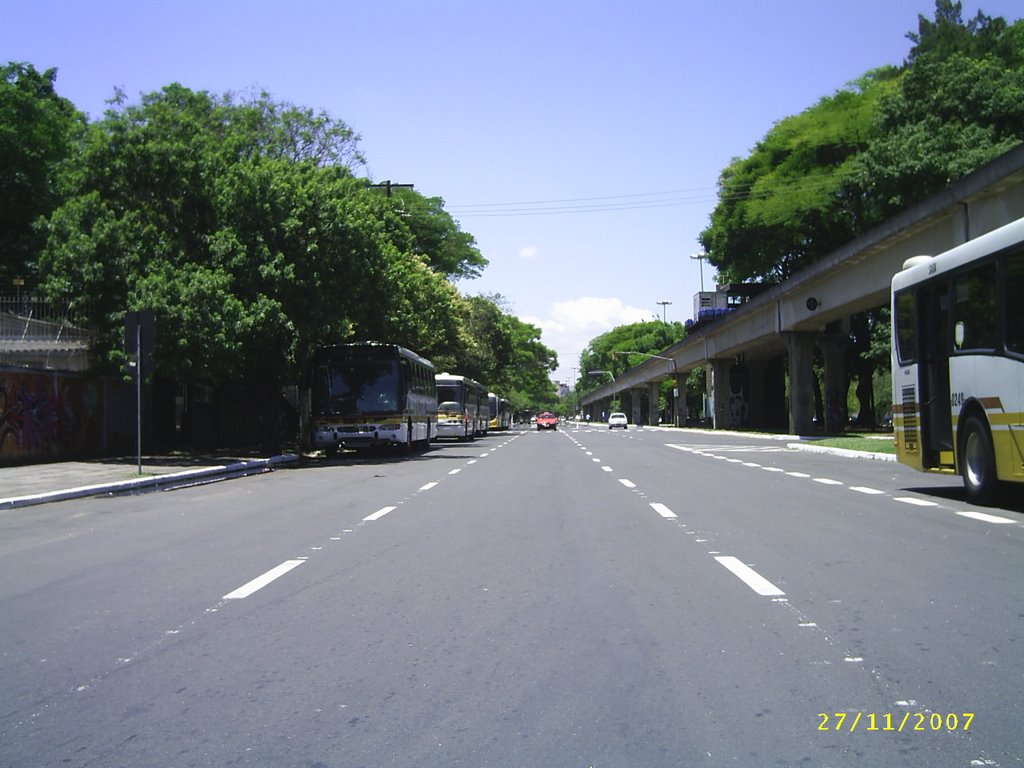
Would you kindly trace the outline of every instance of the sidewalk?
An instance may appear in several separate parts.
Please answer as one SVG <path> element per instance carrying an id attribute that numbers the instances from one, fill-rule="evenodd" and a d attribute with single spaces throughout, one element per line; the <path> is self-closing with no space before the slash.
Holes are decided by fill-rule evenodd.
<path id="1" fill-rule="evenodd" d="M 298 461 L 298 455 L 286 454 L 269 458 L 182 454 L 143 457 L 140 476 L 137 457 L 24 465 L 0 468 L 0 511 L 56 501 L 174 485 L 203 482 L 263 472 Z"/>

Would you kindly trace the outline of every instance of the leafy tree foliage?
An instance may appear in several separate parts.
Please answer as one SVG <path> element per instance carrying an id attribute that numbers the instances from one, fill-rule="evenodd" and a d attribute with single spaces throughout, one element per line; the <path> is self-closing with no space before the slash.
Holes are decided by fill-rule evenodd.
<path id="1" fill-rule="evenodd" d="M 588 372 L 599 370 L 608 371 L 615 379 L 627 370 L 649 359 L 646 355 L 656 355 L 685 337 L 685 327 L 679 322 L 667 323 L 659 321 L 635 323 L 619 326 L 591 340 L 580 356 L 580 374 L 576 388 L 582 393 L 591 391 L 608 382 L 607 376 L 591 377 Z M 644 354 L 625 354 L 633 352 Z"/>
<path id="2" fill-rule="evenodd" d="M 1010 26 L 1002 19 L 992 19 L 981 14 L 964 26 L 960 18 L 960 3 L 938 0 L 935 23 L 920 17 L 919 32 L 908 36 L 916 43 L 898 87 L 880 101 L 877 119 L 879 130 L 860 160 L 863 195 L 870 208 L 869 221 L 877 222 L 934 193 L 1024 141 L 1024 20 Z"/>
<path id="3" fill-rule="evenodd" d="M 60 199 L 52 183 L 55 166 L 67 157 L 76 134 L 84 125 L 85 119 L 68 100 L 58 96 L 55 89 L 56 69 L 39 72 L 30 63 L 12 63 L 0 67 L 0 281 L 5 284 L 14 276 L 28 277 L 42 239 L 33 226 L 36 220 L 52 211 Z"/>
<path id="4" fill-rule="evenodd" d="M 126 310 L 154 308 L 158 327 L 155 359 L 159 371 L 178 380 L 215 385 L 244 381 L 273 398 L 283 382 L 294 381 L 311 351 L 322 344 L 361 339 L 389 339 L 429 355 L 448 350 L 464 351 L 463 302 L 444 269 L 464 270 L 457 247 L 431 264 L 428 239 L 412 229 L 393 203 L 353 175 L 351 165 L 360 162 L 355 135 L 341 122 L 260 97 L 247 103 L 171 85 L 131 106 L 121 100 L 99 121 L 90 125 L 61 178 L 65 200 L 47 219 L 40 264 L 50 295 L 74 300 L 80 319 L 100 331 L 100 347 L 112 368 L 119 362 L 122 321 Z M 420 228 L 443 240 L 451 219 Z M 479 254 L 468 246 L 460 254 L 474 264 Z"/>
<path id="5" fill-rule="evenodd" d="M 857 161 L 877 129 L 874 124 L 880 98 L 894 86 L 895 70 L 883 69 L 871 73 L 800 114 L 778 122 L 747 158 L 736 158 L 719 176 L 719 203 L 712 214 L 711 225 L 699 236 L 709 261 L 714 264 L 724 282 L 762 281 L 779 283 L 853 237 L 864 224 L 863 200 L 855 184 L 861 169 Z"/>
<path id="6" fill-rule="evenodd" d="M 930 195 L 1024 141 L 1024 23 L 978 15 L 965 25 L 959 2 L 936 0 L 935 21 L 920 17 L 918 32 L 907 35 L 914 45 L 903 68 L 877 69 L 798 115 L 778 122 L 747 157 L 734 159 L 719 178 L 719 202 L 699 240 L 724 281 L 781 281 L 903 208 Z"/>

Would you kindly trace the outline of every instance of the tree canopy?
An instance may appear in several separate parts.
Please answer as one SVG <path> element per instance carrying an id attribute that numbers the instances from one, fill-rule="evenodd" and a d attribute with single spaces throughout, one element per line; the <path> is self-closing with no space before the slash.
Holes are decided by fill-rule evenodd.
<path id="1" fill-rule="evenodd" d="M 357 134 L 341 120 L 259 94 L 253 97 L 217 96 L 173 83 L 132 103 L 119 92 L 102 118 L 89 123 L 53 90 L 55 71 L 40 74 L 28 65 L 8 65 L 0 91 L 6 175 L 0 178 L 4 199 L 22 198 L 24 211 L 8 205 L 0 234 L 16 245 L 3 270 L 34 268 L 48 297 L 71 303 L 76 321 L 96 331 L 97 368 L 115 372 L 121 363 L 125 312 L 152 308 L 157 322 L 155 361 L 158 373 L 177 380 L 215 386 L 245 380 L 272 398 L 284 382 L 297 380 L 311 352 L 323 344 L 375 339 L 398 343 L 495 387 L 507 387 L 523 401 L 553 402 L 555 354 L 540 343 L 540 330 L 505 313 L 498 297 L 463 297 L 454 283 L 479 275 L 487 263 L 470 235 L 444 210 L 443 201 L 403 188 L 390 195 L 355 173 L 364 167 Z M 37 146 L 15 141 L 15 112 L 28 114 Z"/>
<path id="2" fill-rule="evenodd" d="M 0 67 L 0 282 L 6 285 L 11 277 L 30 278 L 36 254 L 41 246 L 41 237 L 33 227 L 37 219 L 51 212 L 60 200 L 53 183 L 56 166 L 68 156 L 77 132 L 85 123 L 85 118 L 68 100 L 58 96 L 55 89 L 56 69 L 39 72 L 30 64 L 13 62 Z"/>
<path id="3" fill-rule="evenodd" d="M 720 175 L 718 203 L 700 239 L 708 258 L 725 282 L 753 281 L 780 282 L 904 208 L 932 194 L 1024 141 L 1024 22 L 1009 23 L 981 14 L 964 24 L 959 1 L 937 0 L 934 21 L 919 16 L 918 31 L 907 36 L 915 44 L 903 66 L 874 70 L 800 114 L 778 121 L 747 157 L 734 159 Z"/>

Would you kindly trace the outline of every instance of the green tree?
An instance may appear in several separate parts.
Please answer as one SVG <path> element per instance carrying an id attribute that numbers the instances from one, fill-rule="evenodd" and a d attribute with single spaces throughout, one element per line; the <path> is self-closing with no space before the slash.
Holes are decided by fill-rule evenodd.
<path id="1" fill-rule="evenodd" d="M 981 15 L 967 25 L 960 23 L 960 4 L 938 0 L 936 23 L 921 22 L 921 32 L 910 37 L 917 42 L 898 86 L 880 101 L 877 119 L 880 129 L 859 160 L 862 195 L 870 207 L 869 221 L 875 223 L 936 192 L 1024 141 L 1024 21 L 1008 27 L 1003 19 L 992 20 Z"/>
<path id="2" fill-rule="evenodd" d="M 412 190 L 402 188 L 395 190 L 393 197 L 396 209 L 402 217 L 413 238 L 412 246 L 413 252 L 426 257 L 432 269 L 452 279 L 470 279 L 480 275 L 489 262 L 481 254 L 472 235 L 461 230 L 457 223 L 443 207 L 444 203 L 440 197 L 425 197 Z"/>
<path id="3" fill-rule="evenodd" d="M 684 338 L 686 331 L 682 323 L 654 321 L 636 323 L 619 326 L 591 340 L 579 357 L 580 372 L 576 387 L 581 394 L 591 391 L 608 382 L 607 377 L 591 377 L 588 372 L 598 370 L 607 371 L 616 378 L 629 369 L 649 359 L 646 355 L 656 355 Z M 636 352 L 644 354 L 625 354 L 628 352 Z"/>
<path id="4" fill-rule="evenodd" d="M 855 184 L 861 169 L 856 160 L 876 131 L 874 123 L 879 99 L 895 85 L 895 70 L 888 68 L 872 72 L 802 113 L 778 122 L 746 158 L 736 158 L 722 173 L 719 180 L 719 201 L 700 239 L 709 261 L 716 267 L 723 282 L 780 282 L 850 239 L 865 225 L 862 198 Z"/>
<path id="5" fill-rule="evenodd" d="M 121 99 L 101 120 L 90 125 L 63 176 L 67 199 L 46 221 L 47 242 L 40 263 L 52 296 L 75 299 L 80 318 L 99 331 L 99 347 L 109 368 L 120 363 L 121 326 L 125 311 L 152 307 L 157 316 L 157 370 L 180 381 L 227 386 L 243 382 L 264 399 L 260 412 L 273 415 L 282 383 L 296 380 L 312 350 L 325 343 L 384 338 L 429 354 L 462 344 L 461 300 L 452 284 L 415 246 L 415 236 L 391 202 L 354 177 L 346 162 L 360 162 L 354 137 L 340 121 L 261 98 L 245 103 L 171 85 L 131 106 Z"/>
<path id="6" fill-rule="evenodd" d="M 59 96 L 55 88 L 57 69 L 39 72 L 31 64 L 11 62 L 0 68 L 0 285 L 16 276 L 29 277 L 43 238 L 33 227 L 37 219 L 52 212 L 60 200 L 54 178 L 57 165 L 67 157 L 75 137 L 85 124 L 85 118 L 68 100 Z"/>

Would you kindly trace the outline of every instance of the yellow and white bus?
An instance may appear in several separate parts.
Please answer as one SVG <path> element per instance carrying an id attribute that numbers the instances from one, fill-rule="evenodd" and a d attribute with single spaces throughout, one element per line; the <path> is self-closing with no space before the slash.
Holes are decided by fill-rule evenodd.
<path id="1" fill-rule="evenodd" d="M 995 501 L 1002 483 L 1024 482 L 1024 218 L 935 256 L 912 257 L 892 279 L 892 325 L 893 421 L 898 460 L 920 470 L 961 474 L 969 499 L 982 504 Z"/>
<path id="2" fill-rule="evenodd" d="M 488 392 L 489 414 L 489 430 L 506 430 L 511 428 L 511 418 L 510 401 L 501 397 L 493 392 Z"/>
<path id="3" fill-rule="evenodd" d="M 489 420 L 487 396 L 487 390 L 483 385 L 468 377 L 444 372 L 435 375 L 438 404 L 438 436 L 442 438 L 451 437 L 461 440 L 474 440 L 476 436 L 486 435 Z"/>

